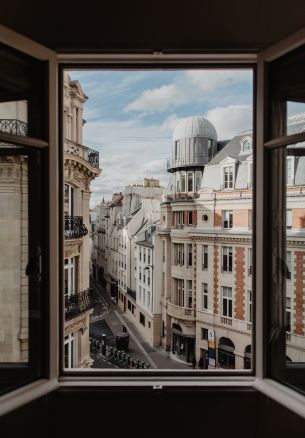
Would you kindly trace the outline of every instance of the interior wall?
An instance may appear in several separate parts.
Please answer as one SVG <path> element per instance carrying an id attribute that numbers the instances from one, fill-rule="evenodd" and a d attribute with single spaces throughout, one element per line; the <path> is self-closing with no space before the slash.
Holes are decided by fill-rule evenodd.
<path id="1" fill-rule="evenodd" d="M 160 392 L 148 388 L 144 389 L 134 388 L 124 389 L 100 388 L 65 388 L 54 392 L 14 411 L 0 419 L 1 436 L 13 438 L 18 437 L 45 438 L 110 436 L 114 437 L 139 436 L 143 437 L 172 436 L 176 438 L 199 437 L 270 438 L 303 437 L 305 433 L 305 420 L 252 389 L 166 389 Z"/>

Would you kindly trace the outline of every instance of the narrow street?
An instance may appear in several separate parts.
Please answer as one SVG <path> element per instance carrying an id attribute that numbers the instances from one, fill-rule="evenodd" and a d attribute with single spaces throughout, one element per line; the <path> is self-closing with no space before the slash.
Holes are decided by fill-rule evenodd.
<path id="1" fill-rule="evenodd" d="M 175 361 L 168 352 L 159 347 L 152 348 L 141 336 L 135 325 L 126 319 L 122 310 L 120 310 L 118 305 L 113 303 L 102 286 L 97 282 L 92 280 L 91 284 L 99 297 L 99 301 L 91 317 L 90 328 L 90 335 L 99 339 L 103 333 L 107 335 L 107 344 L 111 346 L 115 346 L 116 336 L 123 331 L 123 326 L 125 326 L 130 337 L 128 354 L 132 360 L 142 360 L 145 364 L 149 364 L 151 369 L 192 369 L 189 365 Z M 101 350 L 96 350 L 98 351 L 90 356 L 94 360 L 92 368 L 114 368 L 115 366 L 108 361 L 106 357 L 102 355 Z"/>

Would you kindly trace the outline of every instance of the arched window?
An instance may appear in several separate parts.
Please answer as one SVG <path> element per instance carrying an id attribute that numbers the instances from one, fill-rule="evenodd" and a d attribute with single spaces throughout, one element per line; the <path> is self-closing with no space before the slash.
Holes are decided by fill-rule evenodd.
<path id="1" fill-rule="evenodd" d="M 220 368 L 229 369 L 235 369 L 235 356 L 234 352 L 235 350 L 235 346 L 232 341 L 228 338 L 223 337 L 219 339 L 218 354 L 218 364 Z"/>

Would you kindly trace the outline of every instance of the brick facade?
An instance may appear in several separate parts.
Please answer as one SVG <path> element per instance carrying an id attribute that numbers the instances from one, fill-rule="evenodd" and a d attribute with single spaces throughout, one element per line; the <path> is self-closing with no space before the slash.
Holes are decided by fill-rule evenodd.
<path id="1" fill-rule="evenodd" d="M 216 245 L 214 247 L 214 313 L 217 314 L 218 314 L 218 276 L 219 254 L 219 247 L 220 246 Z"/>
<path id="2" fill-rule="evenodd" d="M 245 247 L 236 247 L 235 250 L 235 258 L 234 256 L 235 262 L 235 302 L 234 317 L 235 319 L 244 320 L 245 318 L 245 308 L 244 304 L 245 298 L 245 287 L 244 283 L 245 267 Z"/>
<path id="3" fill-rule="evenodd" d="M 304 285 L 305 277 L 305 272 L 304 267 L 305 259 L 304 261 L 305 252 L 301 251 L 295 251 L 295 283 L 294 281 L 295 291 L 294 307 L 295 323 L 294 325 L 295 329 L 295 334 L 304 335 L 304 314 L 305 294 L 304 289 L 305 291 L 305 283 Z"/>

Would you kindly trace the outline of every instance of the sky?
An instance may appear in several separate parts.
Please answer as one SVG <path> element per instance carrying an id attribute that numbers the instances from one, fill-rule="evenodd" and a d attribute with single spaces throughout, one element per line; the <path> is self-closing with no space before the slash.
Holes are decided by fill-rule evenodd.
<path id="1" fill-rule="evenodd" d="M 251 70 L 200 70 L 108 71 L 69 71 L 72 80 L 79 80 L 82 88 L 88 99 L 84 106 L 84 135 L 83 144 L 100 152 L 101 175 L 91 183 L 91 208 L 104 199 L 109 200 L 114 192 L 121 192 L 127 184 L 142 184 L 144 177 L 153 177 L 160 180 L 161 185 L 167 187 L 169 176 L 166 170 L 166 160 L 171 154 L 171 141 L 174 128 L 184 118 L 196 115 L 203 115 L 215 126 L 219 140 L 232 138 L 236 133 L 252 129 L 253 76 Z"/>

